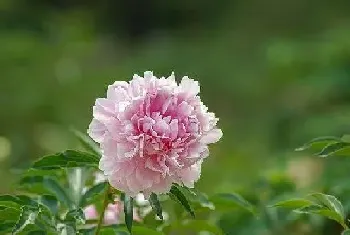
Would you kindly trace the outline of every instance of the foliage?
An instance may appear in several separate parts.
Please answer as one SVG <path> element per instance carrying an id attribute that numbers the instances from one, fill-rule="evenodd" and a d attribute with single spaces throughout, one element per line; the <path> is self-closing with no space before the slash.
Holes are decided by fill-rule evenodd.
<path id="1" fill-rule="evenodd" d="M 275 234 L 282 232 L 293 233 L 289 229 L 289 225 L 309 220 L 316 216 L 320 216 L 337 222 L 342 228 L 341 232 L 346 235 L 349 231 L 347 217 L 348 210 L 335 196 L 322 193 L 311 193 L 303 197 L 291 197 L 284 193 L 286 200 L 278 200 L 282 195 L 274 195 L 272 189 L 283 185 L 260 185 L 262 191 L 270 190 L 265 198 L 254 195 L 247 195 L 251 202 L 234 192 L 214 194 L 209 197 L 195 189 L 188 188 L 184 185 L 174 184 L 167 195 L 157 195 L 153 193 L 149 196 L 148 200 L 151 210 L 142 215 L 141 220 L 135 221 L 135 214 L 143 210 L 143 205 L 136 203 L 135 198 L 126 195 L 112 188 L 107 182 L 93 183 L 87 183 L 84 190 L 79 191 L 78 200 L 74 200 L 74 188 L 63 186 L 69 183 L 67 178 L 72 176 L 70 169 L 93 173 L 98 166 L 99 158 L 99 153 L 94 143 L 81 133 L 77 136 L 89 152 L 70 150 L 55 154 L 45 156 L 33 163 L 30 174 L 24 174 L 19 184 L 22 195 L 0 195 L 0 228 L 2 233 L 23 234 L 37 234 L 41 233 L 52 234 L 159 234 L 197 234 L 204 231 L 214 234 L 230 234 L 228 226 L 233 226 L 241 221 L 244 227 L 240 230 L 240 234 L 255 233 L 264 228 L 268 228 Z M 348 137 L 339 138 L 335 137 L 324 137 L 313 139 L 296 151 L 310 151 L 320 157 L 343 156 L 350 156 Z M 105 224 L 104 219 L 109 203 L 114 203 L 118 196 L 123 203 L 124 223 L 116 221 L 111 225 Z M 101 212 L 97 221 L 89 221 L 86 216 L 85 208 L 92 205 L 98 207 Z M 57 172 L 50 176 L 45 176 L 41 170 Z M 87 182 L 80 173 L 78 185 Z M 228 225 L 227 218 L 236 218 Z M 67 169 L 67 174 L 60 174 L 62 169 Z M 40 186 L 33 189 L 33 185 Z"/>

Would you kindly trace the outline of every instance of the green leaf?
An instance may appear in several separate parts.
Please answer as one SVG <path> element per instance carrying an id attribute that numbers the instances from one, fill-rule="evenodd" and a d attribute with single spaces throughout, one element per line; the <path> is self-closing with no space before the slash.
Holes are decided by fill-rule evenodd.
<path id="1" fill-rule="evenodd" d="M 345 228 L 346 228 L 345 221 L 344 223 L 344 218 L 339 214 L 337 212 L 333 211 L 322 205 L 310 205 L 312 206 L 308 206 L 295 210 L 294 211 L 298 213 L 302 213 L 320 215 L 336 221 Z"/>
<path id="2" fill-rule="evenodd" d="M 343 218 L 345 218 L 345 212 L 343 207 L 340 201 L 335 197 L 334 196 L 320 193 L 312 193 L 314 194 L 310 194 L 309 196 L 316 199 L 318 203 L 326 207 L 330 210 L 335 212 L 341 216 Z"/>
<path id="3" fill-rule="evenodd" d="M 39 199 L 40 203 L 44 205 L 50 210 L 53 215 L 56 215 L 58 212 L 58 202 L 56 197 L 51 195 L 41 195 Z"/>
<path id="4" fill-rule="evenodd" d="M 94 167 L 98 167 L 99 157 L 93 154 L 79 151 L 71 150 L 66 150 L 66 151 L 52 155 L 48 155 L 43 157 L 35 162 L 34 163 L 32 167 L 32 168 L 37 169 L 56 169 L 72 167 L 83 167 L 87 166 Z"/>
<path id="5" fill-rule="evenodd" d="M 214 204 L 214 205 L 217 203 L 222 203 L 229 204 L 241 207 L 241 208 L 245 209 L 250 212 L 256 216 L 257 215 L 256 210 L 256 209 L 251 203 L 244 199 L 241 195 L 234 193 L 220 193 L 222 194 L 217 194 L 212 197 L 211 200 Z"/>
<path id="6" fill-rule="evenodd" d="M 19 195 L 15 196 L 11 195 L 0 195 L 0 206 L 11 207 L 11 208 L 20 209 L 22 205 L 23 206 L 37 206 L 38 204 L 38 203 L 29 197 L 25 195 Z"/>
<path id="7" fill-rule="evenodd" d="M 223 231 L 219 228 L 218 227 L 203 220 L 184 220 L 186 221 L 182 221 L 175 223 L 173 223 L 165 227 L 164 226 L 163 232 L 167 234 L 198 234 L 201 232 L 205 231 L 211 233 L 209 234 L 222 235 Z"/>
<path id="8" fill-rule="evenodd" d="M 323 137 L 319 137 L 312 140 L 300 147 L 294 150 L 299 151 L 303 151 L 307 149 L 317 149 L 315 150 L 321 149 L 328 145 L 329 144 L 341 141 L 341 139 L 337 137 L 327 136 Z"/>
<path id="9" fill-rule="evenodd" d="M 350 229 L 346 229 L 348 230 L 343 231 L 341 235 L 350 235 Z"/>
<path id="10" fill-rule="evenodd" d="M 321 157 L 327 157 L 336 153 L 340 154 L 339 153 L 339 151 L 343 150 L 350 147 L 350 143 L 344 142 L 335 142 L 337 143 L 332 143 L 327 145 L 327 146 L 323 148 L 321 152 L 316 155 L 319 155 Z"/>
<path id="11" fill-rule="evenodd" d="M 58 226 L 57 230 L 58 230 L 60 235 L 70 235 L 77 234 L 76 231 L 76 230 L 75 226 L 74 226 L 70 224 L 60 224 L 60 226 Z"/>
<path id="12" fill-rule="evenodd" d="M 93 200 L 95 198 L 103 193 L 108 185 L 106 182 L 103 182 L 95 185 L 85 192 L 85 193 L 82 197 L 80 202 L 80 206 L 83 207 L 89 205 Z"/>
<path id="13" fill-rule="evenodd" d="M 163 220 L 162 209 L 160 202 L 157 195 L 154 193 L 153 192 L 150 196 L 149 201 L 152 208 L 160 219 Z"/>
<path id="14" fill-rule="evenodd" d="M 85 215 L 82 209 L 80 208 L 76 209 L 75 209 L 68 212 L 65 217 L 65 222 L 69 224 L 73 224 L 76 225 L 81 224 L 85 224 L 86 218 L 85 220 Z"/>
<path id="15" fill-rule="evenodd" d="M 0 230 L 1 234 L 8 234 L 8 232 L 10 232 L 15 224 L 17 223 L 14 221 L 9 222 L 5 221 L 0 221 Z"/>
<path id="16" fill-rule="evenodd" d="M 310 206 L 314 203 L 313 202 L 305 199 L 297 198 L 296 199 L 292 199 L 279 202 L 273 205 L 273 207 L 279 207 L 291 209 L 297 209 L 303 207 Z"/>
<path id="17" fill-rule="evenodd" d="M 124 201 L 124 207 L 125 219 L 125 223 L 129 232 L 132 233 L 133 214 L 133 198 L 126 195 L 125 194 Z"/>
<path id="18" fill-rule="evenodd" d="M 14 226 L 12 232 L 14 234 L 16 234 L 22 231 L 26 226 L 31 224 L 35 224 L 35 221 L 38 215 L 38 210 L 37 210 L 34 208 L 28 206 L 24 206 L 21 208 L 21 212 L 18 220 Z"/>
<path id="19" fill-rule="evenodd" d="M 0 221 L 17 221 L 21 212 L 20 210 L 12 208 L 5 208 L 1 210 L 0 211 Z"/>
<path id="20" fill-rule="evenodd" d="M 48 177 L 38 176 L 31 176 L 29 177 L 25 177 L 20 181 L 20 185 L 24 185 L 26 184 L 30 185 L 35 184 L 41 184 L 51 193 L 61 202 L 65 204 L 68 208 L 72 208 L 73 207 L 73 203 L 68 194 L 65 188 L 62 187 L 57 181 L 53 179 Z"/>
<path id="21" fill-rule="evenodd" d="M 75 135 L 79 140 L 83 147 L 88 151 L 89 151 L 98 156 L 101 156 L 101 151 L 98 145 L 87 135 L 86 134 L 74 129 L 72 130 Z"/>
<path id="22" fill-rule="evenodd" d="M 134 225 L 132 234 L 135 235 L 162 235 L 164 234 L 160 232 L 146 227 L 140 226 L 135 226 Z"/>
<path id="23" fill-rule="evenodd" d="M 171 194 L 177 198 L 177 199 L 186 210 L 188 212 L 189 212 L 192 217 L 195 217 L 195 214 L 190 205 L 189 202 L 185 196 L 181 191 L 176 185 L 173 185 L 170 190 L 170 194 Z"/>

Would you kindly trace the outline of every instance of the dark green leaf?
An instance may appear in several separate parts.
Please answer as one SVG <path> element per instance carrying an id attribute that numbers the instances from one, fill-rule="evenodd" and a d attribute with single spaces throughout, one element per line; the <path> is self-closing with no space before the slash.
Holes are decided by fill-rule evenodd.
<path id="1" fill-rule="evenodd" d="M 102 183 L 97 184 L 92 187 L 88 190 L 86 192 L 82 197 L 80 203 L 81 205 L 79 206 L 83 207 L 88 205 L 92 203 L 91 202 L 96 196 L 100 196 L 105 190 L 107 186 L 108 186 L 106 182 L 102 182 Z"/>
<path id="2" fill-rule="evenodd" d="M 20 210 L 12 208 L 6 208 L 2 210 L 0 210 L 0 221 L 17 221 L 21 212 Z"/>
<path id="3" fill-rule="evenodd" d="M 50 192 L 61 202 L 65 204 L 68 208 L 72 208 L 73 207 L 73 203 L 65 189 L 55 180 L 51 178 L 47 177 L 39 176 L 32 176 L 30 177 L 25 177 L 20 181 L 20 185 L 24 185 L 26 184 L 30 185 L 35 184 L 41 184 Z"/>
<path id="4" fill-rule="evenodd" d="M 67 150 L 67 151 L 60 153 L 59 153 L 52 155 L 45 156 L 34 163 L 32 168 L 37 169 L 56 169 L 72 167 L 86 167 L 84 166 L 98 167 L 99 157 L 93 154 L 79 151 L 71 150 Z"/>
<path id="5" fill-rule="evenodd" d="M 273 207 L 279 207 L 291 209 L 297 209 L 303 207 L 309 206 L 313 204 L 313 202 L 305 199 L 297 198 L 296 199 L 292 199 L 284 201 L 279 202 L 273 205 Z"/>
<path id="6" fill-rule="evenodd" d="M 77 224 L 75 225 L 81 224 L 85 224 L 85 216 L 83 210 L 80 208 L 76 209 L 75 209 L 68 212 L 65 217 L 65 222 L 71 224 Z"/>
<path id="7" fill-rule="evenodd" d="M 337 143 L 332 143 L 323 148 L 321 152 L 316 155 L 319 155 L 321 157 L 326 157 L 339 152 L 340 151 L 346 148 L 348 148 L 350 147 L 350 143 L 344 142 L 335 142 Z"/>
<path id="8" fill-rule="evenodd" d="M 297 148 L 296 151 L 303 151 L 307 149 L 315 149 L 316 151 L 323 148 L 329 144 L 341 141 L 341 139 L 337 137 L 327 136 L 325 137 L 319 137 L 312 140 L 307 143 L 301 147 Z"/>
<path id="9" fill-rule="evenodd" d="M 40 199 L 40 203 L 44 205 L 50 210 L 53 215 L 56 215 L 58 212 L 58 202 L 56 197 L 51 195 L 41 195 L 39 201 Z"/>
<path id="10" fill-rule="evenodd" d="M 177 198 L 177 199 L 186 210 L 188 212 L 189 212 L 192 217 L 195 217 L 195 214 L 190 205 L 189 202 L 185 196 L 181 191 L 176 185 L 173 185 L 170 190 L 170 194 L 171 194 Z"/>
<path id="11" fill-rule="evenodd" d="M 30 198 L 30 197 L 23 195 L 19 195 L 15 196 L 11 195 L 0 195 L 0 205 L 2 206 L 15 208 L 20 210 L 21 206 L 37 206 L 37 202 Z"/>
<path id="12" fill-rule="evenodd" d="M 255 215 L 257 215 L 256 210 L 256 209 L 251 203 L 244 199 L 241 195 L 234 193 L 220 193 L 222 194 L 217 194 L 212 197 L 211 200 L 214 204 L 219 203 L 231 204 L 237 206 L 238 206 L 249 211 L 250 212 Z"/>
<path id="13" fill-rule="evenodd" d="M 99 147 L 98 147 L 97 143 L 94 142 L 88 135 L 77 130 L 73 129 L 73 132 L 79 140 L 83 147 L 88 151 L 89 151 L 98 156 L 101 156 L 101 152 Z"/>
<path id="14" fill-rule="evenodd" d="M 125 195 L 124 200 L 124 207 L 125 219 L 125 223 L 129 232 L 132 233 L 133 214 L 133 198 Z"/>
<path id="15" fill-rule="evenodd" d="M 157 195 L 154 193 L 153 192 L 150 196 L 149 201 L 152 208 L 160 219 L 163 220 L 162 209 L 162 208 Z"/>
<path id="16" fill-rule="evenodd" d="M 21 208 L 21 212 L 18 220 L 14 226 L 12 232 L 14 234 L 16 234 L 22 231 L 27 225 L 34 224 L 39 212 L 34 208 L 28 206 L 24 206 Z"/>
<path id="17" fill-rule="evenodd" d="M 16 223 L 15 221 L 8 222 L 6 221 L 0 221 L 0 234 L 8 234 L 12 229 Z"/>

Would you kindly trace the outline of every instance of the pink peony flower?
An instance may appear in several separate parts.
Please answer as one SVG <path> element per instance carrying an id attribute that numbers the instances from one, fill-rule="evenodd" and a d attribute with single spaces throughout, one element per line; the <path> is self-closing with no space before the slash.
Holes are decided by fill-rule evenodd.
<path id="1" fill-rule="evenodd" d="M 173 74 L 167 78 L 157 78 L 149 71 L 144 73 L 144 78 L 134 74 L 133 79 L 128 83 L 124 81 L 118 81 L 108 87 L 107 98 L 98 98 L 93 109 L 93 119 L 89 127 L 88 133 L 95 141 L 99 143 L 103 153 L 99 167 L 107 177 L 111 185 L 123 191 L 128 195 L 134 196 L 141 192 L 148 195 L 152 192 L 159 193 L 165 193 L 169 191 L 172 183 L 182 183 L 191 188 L 200 176 L 202 160 L 209 155 L 208 144 L 216 142 L 221 138 L 223 132 L 215 126 L 218 120 L 201 101 L 198 95 L 200 88 L 198 82 L 185 76 L 178 85 Z"/>

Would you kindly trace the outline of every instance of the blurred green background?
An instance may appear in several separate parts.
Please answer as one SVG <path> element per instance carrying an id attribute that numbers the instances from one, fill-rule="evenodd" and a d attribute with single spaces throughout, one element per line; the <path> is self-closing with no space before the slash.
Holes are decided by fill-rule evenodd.
<path id="1" fill-rule="evenodd" d="M 293 149 L 314 137 L 322 135 L 341 135 L 350 132 L 350 1 L 330 1 L 224 0 L 215 2 L 198 0 L 186 1 L 137 0 L 133 1 L 107 0 L 96 1 L 68 0 L 0 0 L 0 103 L 1 107 L 0 124 L 0 193 L 13 192 L 19 170 L 29 166 L 32 161 L 41 155 L 79 146 L 77 141 L 68 129 L 73 126 L 82 131 L 86 130 L 92 116 L 92 107 L 95 98 L 104 96 L 107 86 L 117 80 L 129 80 L 135 72 L 141 74 L 146 70 L 152 70 L 157 76 L 167 75 L 174 71 L 178 78 L 187 75 L 201 82 L 201 97 L 207 105 L 220 119 L 219 125 L 225 133 L 222 141 L 211 148 L 211 155 L 203 165 L 203 175 L 197 186 L 206 193 L 239 191 L 250 195 L 258 194 L 261 181 L 284 186 L 290 183 L 292 188 L 304 190 L 327 190 L 335 182 L 346 182 L 348 173 L 347 162 L 342 160 L 320 160 L 308 155 L 294 154 Z M 228 232 L 236 231 L 232 221 L 222 226 Z M 250 232 L 249 234 L 268 234 L 261 232 Z M 291 234 L 317 234 L 295 232 Z"/>

